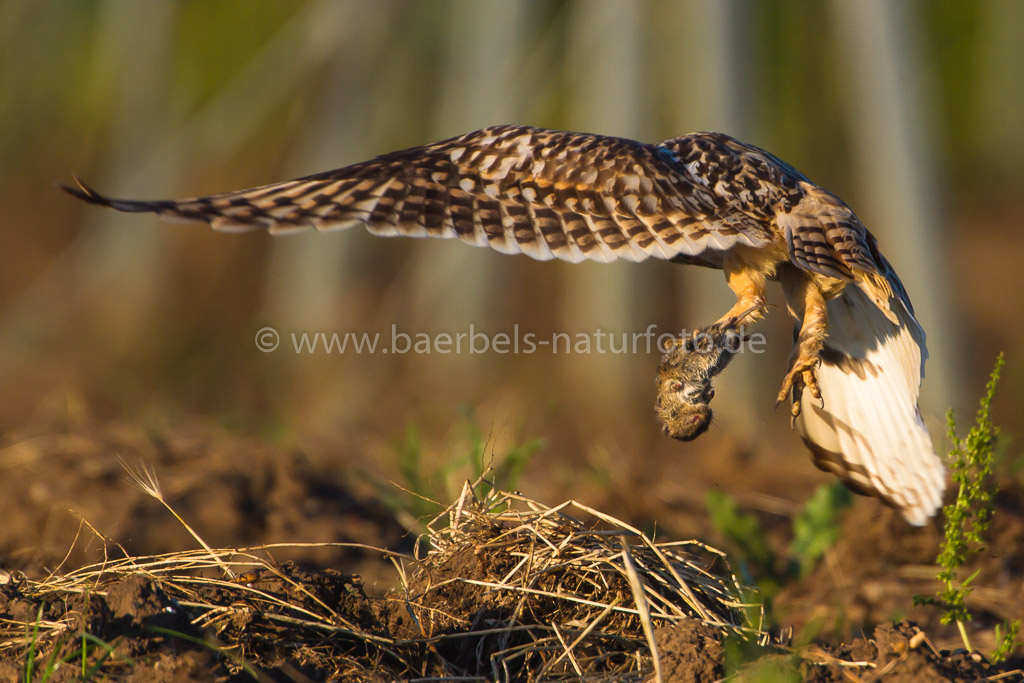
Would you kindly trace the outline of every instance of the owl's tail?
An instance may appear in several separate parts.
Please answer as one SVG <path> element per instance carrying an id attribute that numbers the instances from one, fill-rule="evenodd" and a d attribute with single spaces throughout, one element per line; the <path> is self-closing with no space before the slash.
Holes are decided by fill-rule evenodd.
<path id="1" fill-rule="evenodd" d="M 910 309 L 895 295 L 890 301 L 898 323 L 893 323 L 862 289 L 853 285 L 828 303 L 829 330 L 817 375 L 824 403 L 823 407 L 804 390 L 803 409 L 795 424 L 819 468 L 836 474 L 854 491 L 878 497 L 899 510 L 911 525 L 924 525 L 940 506 L 946 483 L 943 463 L 936 454 L 917 404 L 926 356 L 925 335 Z"/>

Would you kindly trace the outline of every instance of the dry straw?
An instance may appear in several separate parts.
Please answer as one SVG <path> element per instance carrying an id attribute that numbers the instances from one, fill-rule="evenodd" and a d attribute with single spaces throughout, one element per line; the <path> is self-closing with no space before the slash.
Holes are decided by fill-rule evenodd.
<path id="1" fill-rule="evenodd" d="M 15 593 L 30 609 L 45 606 L 33 624 L 13 618 L 0 623 L 0 652 L 10 649 L 59 652 L 81 635 L 83 623 L 102 630 L 96 601 L 124 604 L 124 594 L 146 606 L 133 615 L 138 631 L 151 637 L 173 635 L 216 651 L 225 670 L 262 677 L 261 669 L 304 670 L 344 679 L 473 680 L 518 681 L 661 680 L 656 630 L 698 621 L 718 631 L 766 642 L 767 634 L 744 620 L 753 611 L 739 600 L 740 587 L 721 552 L 696 541 L 659 543 L 620 520 L 571 500 L 552 508 L 515 493 L 494 491 L 482 481 L 466 485 L 459 499 L 430 523 L 420 545 L 428 550 L 419 558 L 361 546 L 393 560 L 399 586 L 380 597 L 367 597 L 358 578 L 336 572 L 307 572 L 273 561 L 270 553 L 287 548 L 352 544 L 274 544 L 245 549 L 205 549 L 151 556 L 114 559 L 36 581 L 22 577 Z M 129 670 L 146 654 L 127 658 L 113 641 L 114 654 L 104 666 Z M 12 583 L 0 588 L 12 596 Z"/>

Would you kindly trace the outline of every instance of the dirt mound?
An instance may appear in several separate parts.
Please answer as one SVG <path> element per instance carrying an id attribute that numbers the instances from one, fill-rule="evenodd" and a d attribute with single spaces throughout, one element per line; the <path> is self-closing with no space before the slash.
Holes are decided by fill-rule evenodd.
<path id="1" fill-rule="evenodd" d="M 1020 671 L 994 667 L 979 654 L 962 651 L 939 651 L 932 646 L 925 633 L 912 623 L 904 621 L 896 624 L 888 623 L 877 626 L 872 639 L 861 638 L 846 644 L 827 648 L 816 646 L 805 648 L 800 654 L 805 658 L 800 667 L 801 679 L 814 683 L 827 683 L 851 680 L 850 673 L 859 669 L 862 679 L 891 681 L 895 683 L 923 683 L 955 681 L 1020 680 Z M 1001 670 L 1009 675 L 1000 676 Z"/>
<path id="2" fill-rule="evenodd" d="M 686 680 L 711 681 L 721 679 L 724 673 L 725 663 L 724 649 L 721 632 L 703 623 L 691 620 L 661 626 L 655 630 L 655 639 L 663 677 L 666 681 L 682 681 Z"/>
<path id="3" fill-rule="evenodd" d="M 656 543 L 629 525 L 571 500 L 552 509 L 514 494 L 490 492 L 479 497 L 469 485 L 458 500 L 430 525 L 422 558 L 380 550 L 396 567 L 400 586 L 379 597 L 368 595 L 359 576 L 331 570 L 311 571 L 270 559 L 283 545 L 122 557 L 35 581 L 17 574 L 0 577 L 0 679 L 193 681 L 254 679 L 264 681 L 441 679 L 512 681 L 622 680 L 713 681 L 731 673 L 752 681 L 780 675 L 811 681 L 884 680 L 902 681 L 1011 680 L 1019 671 L 992 666 L 977 654 L 937 651 L 923 632 L 909 622 L 877 626 L 873 638 L 832 646 L 813 645 L 794 651 L 774 642 L 750 620 L 759 614 L 736 597 L 744 592 L 720 552 L 696 542 Z"/>
<path id="4" fill-rule="evenodd" d="M 872 633 L 877 625 L 908 617 L 927 631 L 940 649 L 961 647 L 962 641 L 955 625 L 940 624 L 942 610 L 933 606 L 912 607 L 915 596 L 933 596 L 941 584 L 935 580 L 938 568 L 935 562 L 943 533 L 937 522 L 923 528 L 910 528 L 892 511 L 879 512 L 871 505 L 857 505 L 844 516 L 841 534 L 822 562 L 805 577 L 787 584 L 775 598 L 773 607 L 782 622 L 797 632 L 808 630 L 816 632 L 815 640 L 832 642 Z M 972 646 L 985 653 L 996 649 L 995 626 L 1021 618 L 1024 613 L 1024 487 L 1012 480 L 1004 480 L 995 501 L 998 511 L 984 539 L 987 550 L 970 559 L 960 574 L 965 578 L 977 572 L 979 577 L 966 601 L 974 620 L 967 627 Z"/>
<path id="5" fill-rule="evenodd" d="M 0 665 L 0 679 L 21 680 L 30 666 L 41 674 L 54 669 L 57 680 L 79 680 L 92 670 L 106 678 L 155 681 L 218 680 L 237 675 L 247 679 L 258 670 L 264 680 L 303 680 L 304 675 L 324 680 L 338 675 L 340 660 L 363 655 L 362 630 L 380 624 L 358 578 L 329 571 L 307 573 L 289 564 L 274 566 L 273 573 L 246 583 L 179 574 L 195 557 L 135 558 L 135 570 L 126 565 L 90 577 L 89 586 L 62 581 L 55 585 L 13 580 L 0 588 L 0 615 L 22 624 L 19 638 L 4 639 Z M 311 613 L 333 615 L 336 626 L 310 619 Z M 341 624 L 360 629 L 360 638 L 344 637 L 352 631 Z M 175 567 L 174 575 L 160 572 L 160 563 Z"/>
<path id="6" fill-rule="evenodd" d="M 767 635 L 747 625 L 744 607 L 735 597 L 740 588 L 720 553 L 697 543 L 654 543 L 645 535 L 613 518 L 570 501 L 553 509 L 512 494 L 491 493 L 478 500 L 469 486 L 426 539 L 431 548 L 422 559 L 391 553 L 402 585 L 378 599 L 366 594 L 358 577 L 333 571 L 311 572 L 267 559 L 272 547 L 120 558 L 39 581 L 12 575 L 0 589 L 0 673 L 25 674 L 26 667 L 74 678 L 95 669 L 105 676 L 168 680 L 257 676 L 265 680 L 381 680 L 453 676 L 506 680 L 642 680 L 656 669 L 651 644 L 665 651 L 665 674 L 698 680 L 723 671 L 722 637 L 734 636 L 766 642 Z M 568 513 L 597 520 L 588 524 Z"/>
<path id="7" fill-rule="evenodd" d="M 0 567 L 37 573 L 41 567 L 80 567 L 103 559 L 103 543 L 72 543 L 81 529 L 80 516 L 104 536 L 115 539 L 132 555 L 157 554 L 195 545 L 185 529 L 145 493 L 129 485 L 121 463 L 143 464 L 159 473 L 167 501 L 196 527 L 211 545 L 236 547 L 290 541 L 293 545 L 276 559 L 288 559 L 308 567 L 345 566 L 373 581 L 383 569 L 376 556 L 369 557 L 357 544 L 410 550 L 415 536 L 398 522 L 373 485 L 353 474 L 358 469 L 340 458 L 331 459 L 301 449 L 272 446 L 219 429 L 205 421 L 190 421 L 165 430 L 149 429 L 128 423 L 87 421 L 65 429 L 50 423 L 0 436 L 0 530 Z M 325 539 L 346 541 L 350 545 L 294 544 Z"/>

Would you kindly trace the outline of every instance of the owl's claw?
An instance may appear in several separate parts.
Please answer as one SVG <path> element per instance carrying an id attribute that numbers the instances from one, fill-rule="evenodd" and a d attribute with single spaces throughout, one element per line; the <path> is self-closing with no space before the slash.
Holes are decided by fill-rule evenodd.
<path id="1" fill-rule="evenodd" d="M 776 408 L 788 398 L 792 397 L 791 416 L 791 425 L 800 414 L 803 389 L 806 387 L 812 397 L 820 401 L 822 400 L 820 388 L 817 381 L 816 370 L 821 361 L 819 355 L 801 355 L 794 360 L 783 381 L 777 400 Z"/>
<path id="2" fill-rule="evenodd" d="M 728 331 L 749 324 L 754 324 L 764 317 L 770 306 L 763 298 L 757 298 L 752 301 L 746 301 L 738 302 L 731 310 L 706 329 L 712 331 Z M 750 305 L 744 307 L 745 303 Z"/>

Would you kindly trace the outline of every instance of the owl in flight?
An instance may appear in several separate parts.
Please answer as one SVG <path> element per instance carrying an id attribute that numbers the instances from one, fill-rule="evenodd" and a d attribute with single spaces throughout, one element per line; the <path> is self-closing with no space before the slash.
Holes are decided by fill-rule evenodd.
<path id="1" fill-rule="evenodd" d="M 852 490 L 877 496 L 900 511 L 910 523 L 922 526 L 940 505 L 945 483 L 943 464 L 935 453 L 917 404 L 926 356 L 925 338 L 905 289 L 874 238 L 846 204 L 773 155 L 720 133 L 694 133 L 652 145 L 613 137 L 514 126 L 496 126 L 432 144 L 402 150 L 336 170 L 250 189 L 181 200 L 142 201 L 107 198 L 82 183 L 65 189 L 78 198 L 125 212 L 152 212 L 167 219 L 205 222 L 225 232 L 264 229 L 274 233 L 306 229 L 329 230 L 361 224 L 376 235 L 453 238 L 506 253 L 523 253 L 540 260 L 642 261 L 651 257 L 723 270 L 737 302 L 719 321 L 762 318 L 768 279 L 780 282 L 790 314 L 796 319 L 795 343 L 777 401 L 791 400 L 794 425 L 819 467 L 838 475 Z"/>

